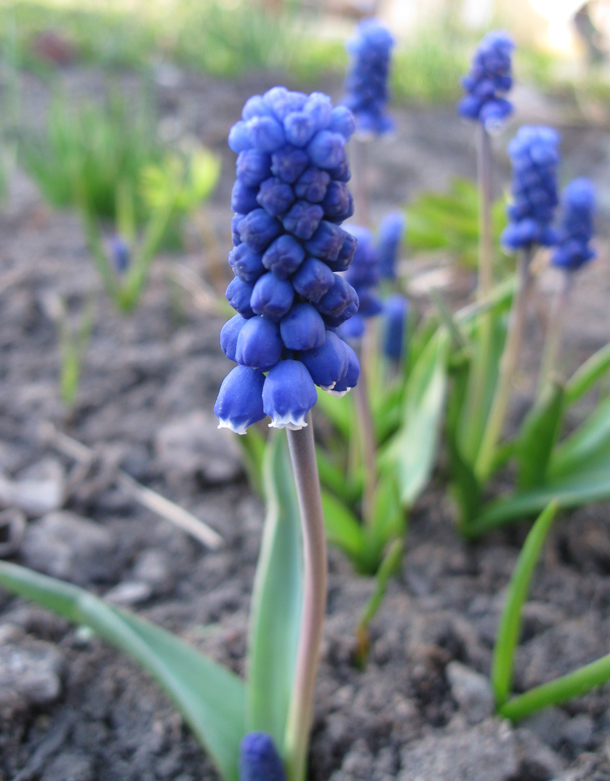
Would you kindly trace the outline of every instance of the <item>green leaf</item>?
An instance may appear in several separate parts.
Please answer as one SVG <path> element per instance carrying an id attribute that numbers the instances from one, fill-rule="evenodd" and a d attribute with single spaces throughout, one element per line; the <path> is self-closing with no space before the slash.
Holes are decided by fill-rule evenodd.
<path id="1" fill-rule="evenodd" d="M 568 382 L 566 386 L 566 405 L 570 405 L 576 402 L 598 382 L 610 369 L 610 343 L 599 350 L 584 363 L 576 372 Z"/>
<path id="2" fill-rule="evenodd" d="M 558 507 L 556 502 L 551 502 L 540 515 L 530 531 L 520 554 L 509 584 L 507 596 L 501 618 L 494 650 L 491 679 L 497 706 L 503 705 L 511 692 L 515 649 L 519 640 L 521 625 L 521 610 L 528 593 L 532 576 L 547 536 L 557 512 Z"/>
<path id="3" fill-rule="evenodd" d="M 331 396 L 328 392 L 318 389 L 318 395 L 317 406 L 324 414 L 346 441 L 349 439 L 352 426 L 352 405 L 350 397 L 340 398 L 335 396 Z"/>
<path id="4" fill-rule="evenodd" d="M 592 502 L 610 499 L 610 470 L 607 465 L 610 458 L 610 445 L 607 451 L 600 451 L 598 460 L 593 460 L 571 474 L 550 481 L 545 485 L 531 490 L 518 492 L 506 499 L 500 499 L 487 505 L 476 519 L 463 532 L 470 538 L 476 538 L 489 531 L 516 520 L 526 519 L 539 512 L 555 498 L 561 508 L 578 507 Z"/>
<path id="5" fill-rule="evenodd" d="M 77 587 L 7 562 L 0 562 L 0 584 L 9 590 L 34 601 L 76 623 L 89 626 L 103 639 L 129 655 L 151 674 L 174 702 L 195 734 L 213 758 L 225 781 L 238 781 L 238 760 L 240 743 L 245 733 L 245 685 L 235 674 L 209 659 L 172 634 L 140 618 L 107 605 L 104 601 Z"/>
<path id="6" fill-rule="evenodd" d="M 347 505 L 353 505 L 358 501 L 362 493 L 362 485 L 360 481 L 351 480 L 346 474 L 345 469 L 335 464 L 324 450 L 320 446 L 316 446 L 316 455 L 320 480 L 322 486 L 329 489 Z"/>
<path id="7" fill-rule="evenodd" d="M 598 407 L 573 434 L 556 448 L 549 469 L 549 476 L 553 479 L 568 476 L 576 470 L 580 470 L 590 460 L 598 460 L 600 454 L 608 451 L 610 447 L 610 397 L 607 397 Z"/>
<path id="8" fill-rule="evenodd" d="M 369 523 L 362 527 L 364 544 L 359 571 L 368 574 L 375 574 L 378 570 L 388 544 L 391 540 L 404 537 L 406 530 L 406 519 L 405 512 L 400 503 L 400 495 L 396 475 L 392 472 L 380 476 L 377 483 L 373 500 L 373 513 Z"/>
<path id="9" fill-rule="evenodd" d="M 327 538 L 330 543 L 341 549 L 356 563 L 362 558 L 364 547 L 364 540 L 362 527 L 348 507 L 327 491 L 322 490 L 322 502 Z"/>
<path id="10" fill-rule="evenodd" d="M 456 501 L 460 509 L 459 527 L 463 530 L 470 520 L 476 517 L 479 511 L 482 497 L 481 486 L 475 474 L 471 464 L 464 459 L 453 435 L 448 431 L 447 442 L 451 464 L 451 470 L 453 475 L 452 490 Z"/>
<path id="11" fill-rule="evenodd" d="M 271 735 L 276 746 L 282 751 L 294 678 L 303 596 L 303 557 L 299 507 L 286 439 L 283 432 L 270 437 L 265 457 L 263 473 L 267 512 L 252 601 L 250 636 L 249 670 L 247 693 L 247 731 L 261 731 Z"/>
<path id="12" fill-rule="evenodd" d="M 525 419 L 515 445 L 514 454 L 517 462 L 518 474 L 518 486 L 522 489 L 533 488 L 544 483 L 555 444 L 557 440 L 563 420 L 564 400 L 564 390 L 561 384 L 553 382 L 539 403 L 532 408 Z"/>
<path id="13" fill-rule="evenodd" d="M 411 507 L 427 483 L 434 465 L 447 383 L 447 363 L 449 352 L 449 339 L 445 333 L 439 333 L 426 347 L 414 367 L 408 383 L 404 416 L 401 427 L 380 458 L 380 465 L 384 471 L 397 469 L 403 506 Z"/>

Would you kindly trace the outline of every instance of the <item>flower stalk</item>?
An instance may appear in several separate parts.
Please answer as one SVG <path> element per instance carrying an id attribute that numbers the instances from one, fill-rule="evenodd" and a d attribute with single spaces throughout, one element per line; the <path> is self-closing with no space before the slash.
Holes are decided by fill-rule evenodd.
<path id="1" fill-rule="evenodd" d="M 306 427 L 296 431 L 288 430 L 288 442 L 294 472 L 302 524 L 304 554 L 304 593 L 299 646 L 296 665 L 294 685 L 288 720 L 286 738 L 286 764 L 289 781 L 304 781 L 306 774 L 307 750 L 311 725 L 319 651 L 326 606 L 327 578 L 326 543 L 320 486 L 317 467 L 311 412 L 307 414 Z"/>
<path id="2" fill-rule="evenodd" d="M 568 272 L 562 274 L 560 284 L 553 297 L 545 342 L 538 381 L 537 394 L 538 400 L 542 397 L 556 369 L 558 359 L 561 349 L 563 334 L 563 326 L 572 288 L 572 275 Z"/>
<path id="3" fill-rule="evenodd" d="M 493 469 L 496 448 L 503 429 L 510 398 L 513 377 L 522 345 L 527 311 L 527 304 L 531 283 L 530 264 L 533 250 L 530 245 L 519 251 L 517 265 L 517 285 L 509 322 L 507 338 L 500 365 L 498 381 L 475 469 L 477 476 L 482 480 L 488 479 Z"/>

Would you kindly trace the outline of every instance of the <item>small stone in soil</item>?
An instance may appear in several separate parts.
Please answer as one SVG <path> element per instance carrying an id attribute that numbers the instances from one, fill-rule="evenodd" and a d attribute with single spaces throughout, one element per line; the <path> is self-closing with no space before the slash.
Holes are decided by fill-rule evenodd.
<path id="1" fill-rule="evenodd" d="M 90 520 L 66 511 L 58 511 L 47 515 L 40 520 L 30 524 L 21 548 L 23 563 L 27 566 L 57 578 L 68 580 L 80 584 L 86 584 L 108 578 L 111 563 L 110 556 L 115 546 L 114 537 L 108 529 L 100 526 Z"/>
<path id="2" fill-rule="evenodd" d="M 588 715 L 583 713 L 575 716 L 564 724 L 561 731 L 561 736 L 566 742 L 579 749 L 587 749 L 592 745 L 595 726 L 592 718 Z"/>
<path id="3" fill-rule="evenodd" d="M 477 779 L 488 781 L 507 781 L 516 777 L 519 766 L 519 758 L 514 734 L 508 723 L 495 719 L 489 719 L 474 727 L 456 734 L 434 732 L 403 751 L 401 769 L 396 781 L 473 781 Z"/>
<path id="4" fill-rule="evenodd" d="M 452 695 L 464 713 L 469 723 L 476 724 L 491 716 L 494 710 L 494 699 L 489 680 L 484 676 L 457 661 L 453 661 L 445 668 Z"/>
<path id="5" fill-rule="evenodd" d="M 521 757 L 521 766 L 520 770 L 521 776 L 529 781 L 550 781 L 563 771 L 565 764 L 562 758 L 532 732 L 526 729 L 517 729 L 515 735 Z"/>
<path id="6" fill-rule="evenodd" d="M 57 648 L 49 643 L 32 639 L 26 636 L 21 636 L 0 645 L 0 702 L 13 701 L 15 693 L 30 706 L 44 706 L 56 701 L 61 694 L 62 686 L 60 676 L 63 666 L 63 658 Z"/>

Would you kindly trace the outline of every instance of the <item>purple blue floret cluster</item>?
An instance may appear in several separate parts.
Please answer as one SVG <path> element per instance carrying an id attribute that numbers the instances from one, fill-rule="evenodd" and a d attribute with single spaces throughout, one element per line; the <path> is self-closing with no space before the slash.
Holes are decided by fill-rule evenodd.
<path id="1" fill-rule="evenodd" d="M 285 781 L 286 778 L 281 760 L 269 735 L 261 732 L 253 732 L 247 734 L 242 741 L 240 749 L 240 781 Z"/>
<path id="2" fill-rule="evenodd" d="M 343 102 L 353 113 L 356 119 L 358 130 L 365 134 L 382 135 L 394 129 L 394 123 L 385 111 L 388 101 L 388 82 L 391 54 L 395 41 L 390 32 L 375 19 L 365 19 L 358 26 L 356 36 L 347 43 L 347 49 L 351 57 L 351 63 L 345 83 L 346 94 Z"/>
<path id="3" fill-rule="evenodd" d="M 345 145 L 355 129 L 352 113 L 345 107 L 333 107 L 329 97 L 321 93 L 303 94 L 277 86 L 261 96 L 257 95 L 246 101 L 241 120 L 230 129 L 229 145 L 237 155 L 237 177 L 232 194 L 234 248 L 228 257 L 235 276 L 227 288 L 226 298 L 237 313 L 221 330 L 221 346 L 227 357 L 239 364 L 224 380 L 214 409 L 221 425 L 243 435 L 248 427 L 269 415 L 272 427 L 300 429 L 317 398 L 315 385 L 339 395 L 355 386 L 359 373 L 358 359 L 350 347 L 334 331 L 358 311 L 359 299 L 352 285 L 337 273 L 348 269 L 356 247 L 356 239 L 339 225 L 353 213 L 353 200 L 347 186 L 350 174 Z"/>
<path id="4" fill-rule="evenodd" d="M 552 264 L 565 270 L 573 272 L 578 270 L 594 258 L 597 253 L 589 246 L 593 235 L 593 221 L 596 200 L 594 187 L 590 180 L 585 178 L 574 179 L 563 190 L 561 201 L 562 209 L 561 223 L 557 233 L 557 243 L 552 256 Z"/>
<path id="5" fill-rule="evenodd" d="M 492 31 L 483 38 L 475 54 L 470 71 L 461 81 L 466 94 L 458 105 L 458 112 L 462 117 L 480 122 L 488 129 L 496 129 L 512 112 L 513 106 L 504 96 L 512 87 L 511 59 L 514 43 L 508 34 L 502 31 Z"/>
<path id="6" fill-rule="evenodd" d="M 514 199 L 508 209 L 509 223 L 502 234 L 501 241 L 504 246 L 513 250 L 530 247 L 535 244 L 549 247 L 556 242 L 556 234 L 551 226 L 558 201 L 556 172 L 560 157 L 559 152 L 559 135 L 555 130 L 542 126 L 525 126 L 520 128 L 517 134 L 507 146 L 512 165 L 512 181 L 511 192 Z"/>
<path id="7" fill-rule="evenodd" d="M 395 280 L 397 275 L 396 267 L 403 235 L 405 231 L 406 222 L 404 213 L 401 211 L 393 211 L 386 215 L 379 226 L 377 243 L 380 259 L 380 273 L 382 278 L 389 280 Z"/>
<path id="8" fill-rule="evenodd" d="M 359 300 L 359 308 L 357 313 L 339 327 L 338 332 L 341 337 L 347 339 L 359 339 L 364 333 L 366 319 L 380 314 L 382 310 L 382 304 L 377 291 L 380 275 L 380 253 L 374 242 L 371 231 L 361 226 L 349 226 L 349 231 L 357 239 L 357 245 L 351 265 L 344 275 L 344 279 L 355 289 Z"/>

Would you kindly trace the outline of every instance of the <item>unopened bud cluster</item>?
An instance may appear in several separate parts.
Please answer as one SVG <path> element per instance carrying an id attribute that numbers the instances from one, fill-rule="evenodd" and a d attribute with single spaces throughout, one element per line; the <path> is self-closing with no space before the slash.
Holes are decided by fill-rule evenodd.
<path id="1" fill-rule="evenodd" d="M 480 122 L 487 129 L 498 127 L 512 112 L 513 106 L 504 96 L 511 88 L 513 83 L 511 57 L 514 46 L 512 39 L 503 31 L 492 31 L 483 38 L 475 54 L 469 74 L 461 81 L 467 95 L 458 103 L 458 112 L 462 117 Z"/>

